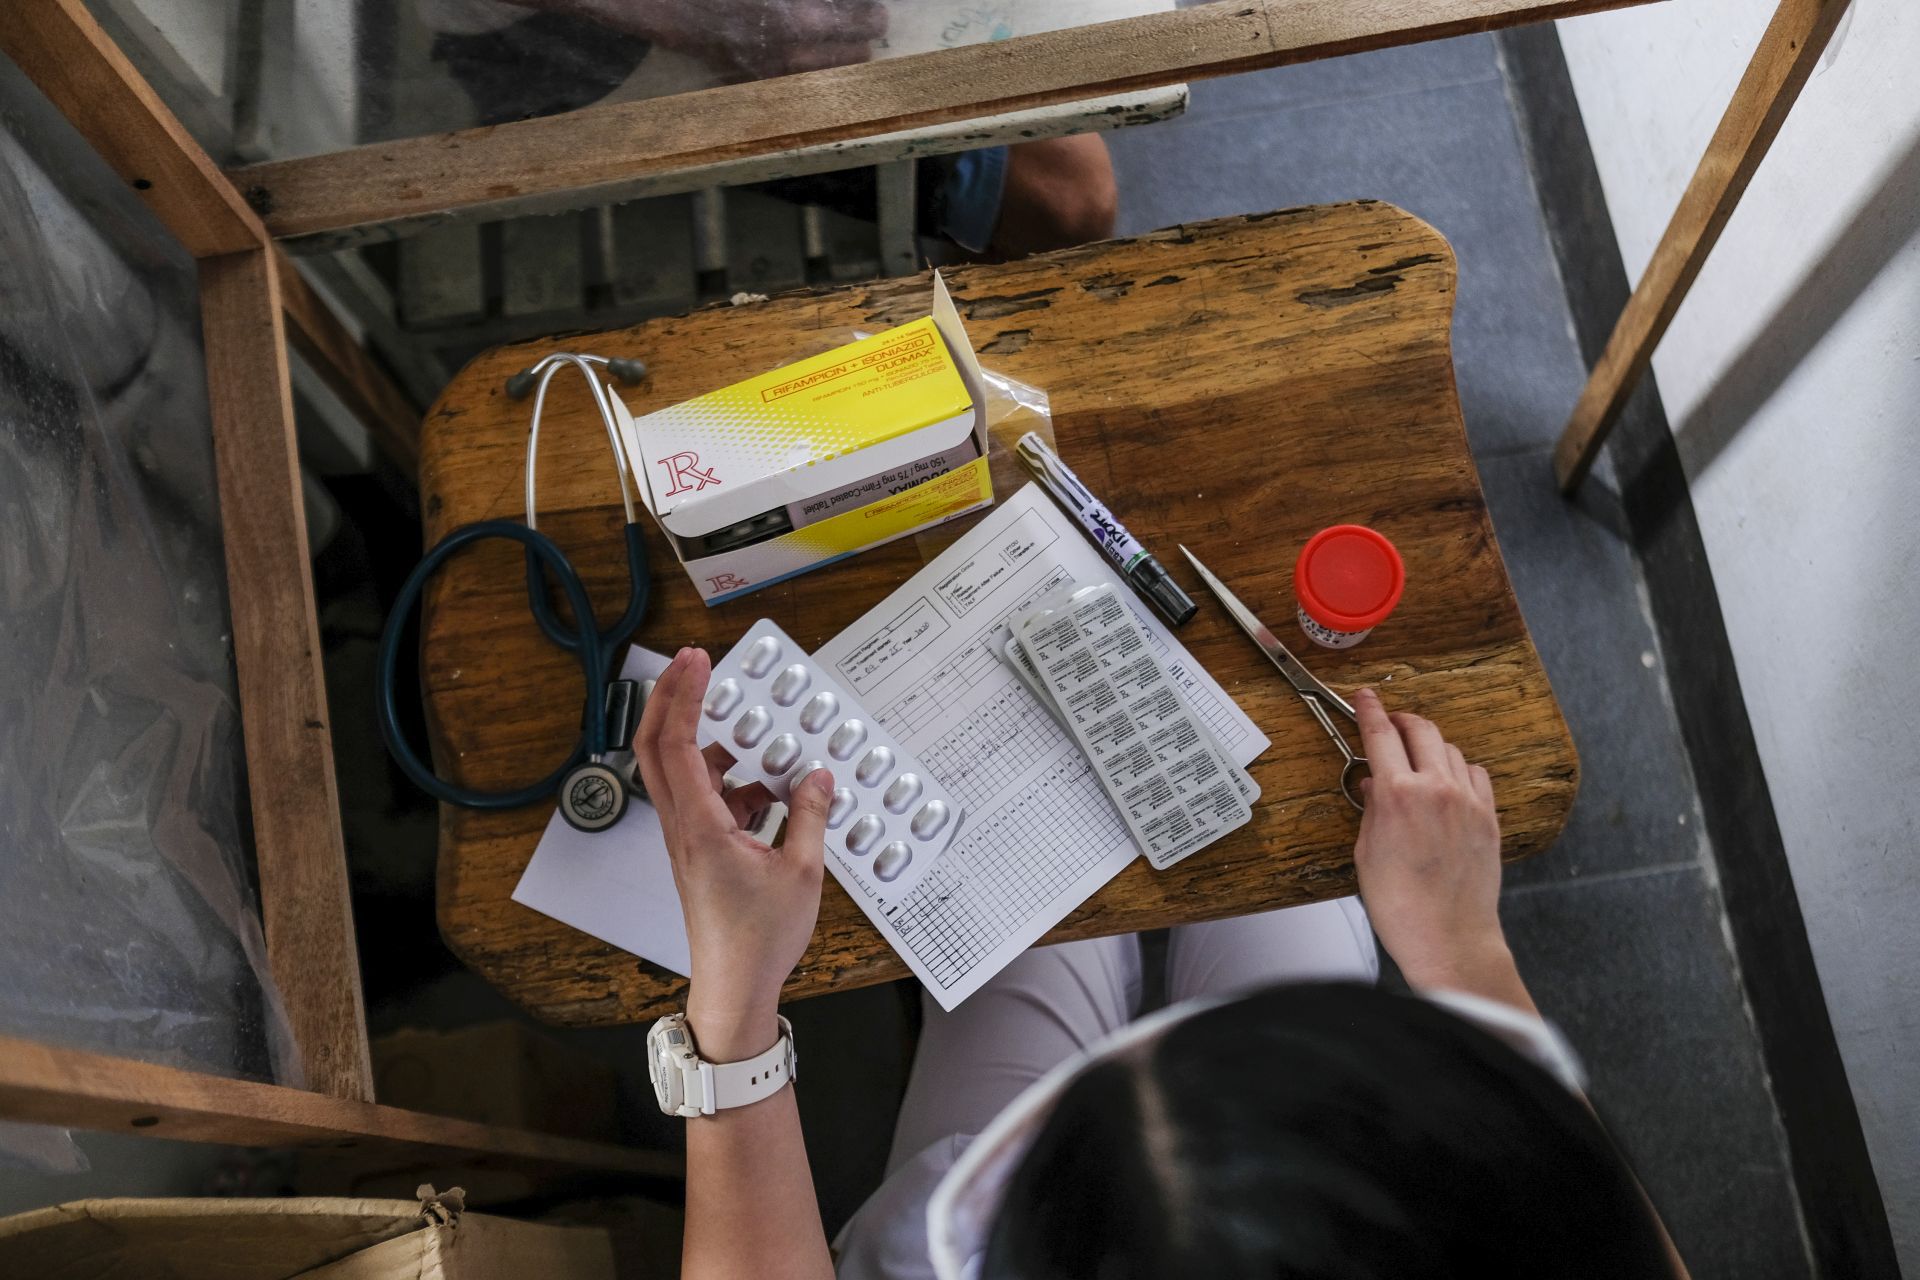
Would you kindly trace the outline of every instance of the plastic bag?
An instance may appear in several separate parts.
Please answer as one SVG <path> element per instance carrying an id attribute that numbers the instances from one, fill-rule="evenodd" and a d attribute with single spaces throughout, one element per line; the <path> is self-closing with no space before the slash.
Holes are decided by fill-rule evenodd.
<path id="1" fill-rule="evenodd" d="M 193 263 L 11 64 L 0 63 L 0 360 L 0 708 L 0 1033 L 231 1076 L 301 1083 L 299 1063 L 269 971 L 242 838 L 242 759 Z M 0 1146 L 44 1168 L 64 1167 L 58 1154 L 1 1135 Z"/>
<path id="2" fill-rule="evenodd" d="M 1048 395 L 1044 390 L 1011 378 L 983 365 L 982 373 L 986 386 L 986 413 L 988 428 L 988 459 L 996 506 L 1033 479 L 1015 453 L 1018 439 L 1029 431 L 1038 433 L 1051 447 L 1055 442 Z M 948 522 L 915 534 L 915 543 L 924 560 L 931 561 L 972 527 L 975 518 Z"/>

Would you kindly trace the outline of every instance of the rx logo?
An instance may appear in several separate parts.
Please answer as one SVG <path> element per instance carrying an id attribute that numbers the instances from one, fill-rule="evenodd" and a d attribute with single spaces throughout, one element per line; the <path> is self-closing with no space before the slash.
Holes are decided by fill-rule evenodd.
<path id="1" fill-rule="evenodd" d="M 750 585 L 747 581 L 730 572 L 709 577 L 710 589 L 715 592 L 741 588 Z"/>
<path id="2" fill-rule="evenodd" d="M 674 496 L 687 492 L 696 492 L 710 485 L 717 485 L 721 482 L 710 466 L 704 469 L 700 467 L 698 454 L 692 451 L 683 451 L 658 460 L 658 464 L 666 468 L 671 485 L 665 496 Z"/>

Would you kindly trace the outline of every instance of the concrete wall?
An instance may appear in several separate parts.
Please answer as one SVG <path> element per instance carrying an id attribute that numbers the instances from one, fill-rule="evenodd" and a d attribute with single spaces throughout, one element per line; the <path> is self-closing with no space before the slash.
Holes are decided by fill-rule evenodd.
<path id="1" fill-rule="evenodd" d="M 1920 1276 L 1920 839 L 1920 665 L 1912 655 L 1920 617 L 1920 176 L 1920 7 L 1905 0 L 1859 0 L 1807 88 L 1653 362 L 1682 455 L 1817 964 L 1906 1273 Z M 1561 22 L 1560 33 L 1629 273 L 1641 272 L 1774 7 L 1772 0 L 1692 0 Z"/>

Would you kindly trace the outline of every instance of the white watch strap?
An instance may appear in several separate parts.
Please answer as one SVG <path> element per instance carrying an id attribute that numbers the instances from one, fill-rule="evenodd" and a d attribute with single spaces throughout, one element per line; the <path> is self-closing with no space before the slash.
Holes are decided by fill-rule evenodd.
<path id="1" fill-rule="evenodd" d="M 795 1058 L 790 1024 L 783 1016 L 779 1020 L 780 1036 L 773 1046 L 755 1058 L 727 1064 L 700 1063 L 702 1113 L 706 1114 L 751 1104 L 770 1096 L 793 1081 L 795 1073 Z"/>

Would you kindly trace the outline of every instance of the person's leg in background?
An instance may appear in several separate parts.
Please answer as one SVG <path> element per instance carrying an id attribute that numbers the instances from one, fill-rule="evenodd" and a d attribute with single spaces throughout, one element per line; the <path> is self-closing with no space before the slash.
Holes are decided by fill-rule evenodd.
<path id="1" fill-rule="evenodd" d="M 991 246 L 996 253 L 1014 257 L 1111 238 L 1114 232 L 1118 201 L 1117 185 L 1105 138 L 1099 134 L 1085 134 L 1013 145 L 1008 150 L 1005 190 Z"/>
<path id="2" fill-rule="evenodd" d="M 1098 1039 L 1125 1026 L 1139 1010 L 1141 965 L 1137 936 L 1124 935 L 1027 950 L 951 1012 L 944 1011 L 923 991 L 923 1026 L 896 1128 L 888 1168 L 889 1174 L 936 1141 L 958 1135 L 977 1135 L 1024 1089 L 1061 1062 Z"/>
<path id="3" fill-rule="evenodd" d="M 921 231 L 943 236 L 971 253 L 1016 257 L 1111 237 L 1117 213 L 1117 186 L 1105 139 L 1099 134 L 1086 134 L 983 149 L 929 160 L 921 166 Z"/>
<path id="4" fill-rule="evenodd" d="M 1117 186 L 1104 137 L 1091 134 L 994 147 L 926 158 L 916 168 L 915 225 L 922 236 L 943 238 L 974 258 L 1008 258 L 1105 239 L 1113 235 L 1117 213 Z M 799 205 L 819 205 L 856 219 L 874 220 L 876 197 L 875 171 L 870 167 L 773 180 L 759 187 L 767 194 Z"/>
<path id="5" fill-rule="evenodd" d="M 1367 916 L 1357 896 L 1224 920 L 1174 927 L 1168 945 L 1168 998 L 1171 1003 L 1206 995 L 1229 995 L 1284 981 L 1338 981 L 1377 982 L 1379 974 L 1378 952 Z"/>

